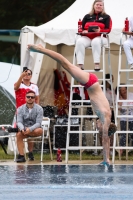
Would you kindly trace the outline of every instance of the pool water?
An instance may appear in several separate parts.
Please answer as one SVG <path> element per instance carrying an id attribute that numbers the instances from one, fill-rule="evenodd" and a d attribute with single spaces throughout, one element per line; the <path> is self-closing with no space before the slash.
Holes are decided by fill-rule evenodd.
<path id="1" fill-rule="evenodd" d="M 100 165 L 14 165 L 12 166 L 6 165 L 4 166 L 0 166 L 0 200 L 3 199 L 18 200 L 22 199 L 26 200 L 29 199 L 33 200 L 33 199 L 60 200 L 94 200 L 118 200 L 133 199 L 133 165 L 112 165 L 108 168 Z"/>

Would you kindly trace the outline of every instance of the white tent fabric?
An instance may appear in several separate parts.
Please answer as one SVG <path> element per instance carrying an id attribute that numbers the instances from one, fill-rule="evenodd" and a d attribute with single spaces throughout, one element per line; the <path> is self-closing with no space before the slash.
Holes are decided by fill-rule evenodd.
<path id="1" fill-rule="evenodd" d="M 76 42 L 74 40 L 78 25 L 77 25 L 79 18 L 83 18 L 85 14 L 87 14 L 91 9 L 92 4 L 94 0 L 76 0 L 75 3 L 64 12 L 60 15 L 47 23 L 37 27 L 29 26 L 25 26 L 23 29 L 27 28 L 33 32 L 36 35 L 44 42 L 53 45 L 61 44 L 62 43 L 68 45 L 72 45 Z M 126 17 L 130 18 L 133 14 L 132 8 L 133 4 L 133 0 L 118 0 L 114 1 L 108 0 L 104 0 L 105 7 L 105 11 L 111 16 L 113 24 L 112 30 L 110 36 L 110 43 L 114 43 L 119 44 L 120 42 L 120 35 L 121 31 L 124 26 L 124 21 Z"/>

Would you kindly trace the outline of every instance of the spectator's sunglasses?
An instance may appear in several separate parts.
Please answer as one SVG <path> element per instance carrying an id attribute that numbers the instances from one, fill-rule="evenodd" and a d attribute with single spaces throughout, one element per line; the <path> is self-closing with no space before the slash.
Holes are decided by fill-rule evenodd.
<path id="1" fill-rule="evenodd" d="M 26 96 L 29 100 L 30 98 L 33 99 L 36 97 L 34 96 Z"/>

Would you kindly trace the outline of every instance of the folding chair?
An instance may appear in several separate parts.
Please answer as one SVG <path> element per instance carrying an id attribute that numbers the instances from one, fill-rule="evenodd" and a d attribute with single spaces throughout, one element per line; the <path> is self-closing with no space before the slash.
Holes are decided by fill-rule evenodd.
<path id="1" fill-rule="evenodd" d="M 44 117 L 42 122 L 42 126 L 43 130 L 42 136 L 33 137 L 29 137 L 24 139 L 24 143 L 28 141 L 29 140 L 31 140 L 31 142 L 36 142 L 36 143 L 40 142 L 41 144 L 41 163 L 43 160 L 43 154 L 44 140 L 45 140 L 47 139 L 49 143 L 50 155 L 52 161 L 53 159 L 52 153 L 51 142 L 49 130 L 50 124 L 50 120 L 51 119 L 47 118 Z M 16 159 L 16 154 L 15 156 L 15 161 Z M 26 145 L 25 146 L 26 148 Z M 26 149 L 25 150 L 26 152 Z"/>
<path id="2" fill-rule="evenodd" d="M 43 133 L 42 138 L 42 142 L 41 157 L 41 163 L 43 159 L 43 152 L 44 140 L 48 140 L 49 144 L 50 153 L 51 159 L 52 160 L 53 160 L 52 151 L 51 144 L 50 131 L 49 133 L 50 123 L 50 118 L 45 118 L 44 116 L 42 123 Z M 46 135 L 45 133 L 46 131 Z"/>
<path id="3" fill-rule="evenodd" d="M 11 143 L 13 150 L 14 151 L 15 151 L 13 141 L 14 143 L 14 135 L 15 137 L 16 133 L 10 133 L 10 135 L 6 129 L 12 126 L 9 124 L 2 124 L 1 126 L 0 124 L 0 128 L 4 131 L 8 133 L 5 135 L 1 134 L 3 135 L 0 135 L 0 138 L 7 138 L 11 139 Z M 7 153 L 7 149 L 6 151 L 5 146 L 3 142 L 4 141 L 0 141 L 0 145 L 1 145 L 5 153 L 6 155 Z"/>

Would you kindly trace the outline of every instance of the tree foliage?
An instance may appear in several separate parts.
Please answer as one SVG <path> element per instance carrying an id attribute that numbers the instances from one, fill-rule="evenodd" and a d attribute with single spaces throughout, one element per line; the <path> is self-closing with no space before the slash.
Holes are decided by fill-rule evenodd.
<path id="1" fill-rule="evenodd" d="M 0 14 L 1 18 L 0 23 L 0 29 L 20 29 L 26 25 L 31 26 L 38 26 L 43 24 L 51 20 L 63 12 L 75 2 L 75 0 L 66 0 L 68 1 L 60 0 L 27 0 L 29 1 L 15 0 L 10 1 L 8 0 L 0 0 Z M 19 50 L 16 57 L 15 54 L 16 54 L 18 47 L 19 49 L 19 44 L 10 42 L 1 42 L 0 40 L 0 61 L 3 62 L 7 62 L 11 63 L 20 64 L 20 52 Z M 14 61 L 14 57 L 15 55 L 15 59 Z"/>
<path id="2" fill-rule="evenodd" d="M 0 0 L 0 14 L 1 18 L 0 23 L 0 28 L 3 29 L 20 29 L 24 26 L 26 25 L 31 26 L 37 26 L 45 23 L 49 21 L 57 16 L 66 10 L 71 4 L 75 2 L 75 0 L 66 0 L 68 1 L 60 0 L 27 0 L 29 1 L 15 0 L 10 1 L 8 0 Z"/>

